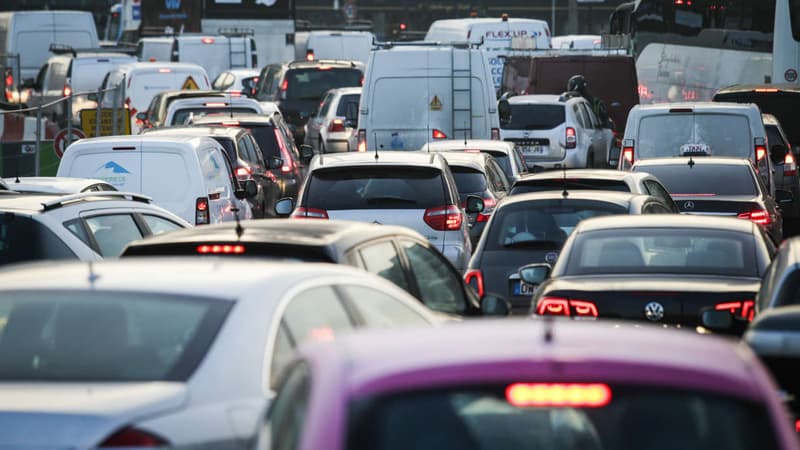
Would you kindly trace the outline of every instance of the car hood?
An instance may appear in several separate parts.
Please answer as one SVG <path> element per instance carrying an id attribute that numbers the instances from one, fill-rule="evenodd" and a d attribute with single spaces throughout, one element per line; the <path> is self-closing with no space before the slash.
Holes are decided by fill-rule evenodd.
<path id="1" fill-rule="evenodd" d="M 136 383 L 0 383 L 0 430 L 4 430 L 0 439 L 0 448 L 29 449 L 45 450 L 50 449 L 85 448 L 96 446 L 120 428 L 131 423 L 179 409 L 186 404 L 188 398 L 186 386 L 182 383 L 170 382 L 144 382 Z"/>

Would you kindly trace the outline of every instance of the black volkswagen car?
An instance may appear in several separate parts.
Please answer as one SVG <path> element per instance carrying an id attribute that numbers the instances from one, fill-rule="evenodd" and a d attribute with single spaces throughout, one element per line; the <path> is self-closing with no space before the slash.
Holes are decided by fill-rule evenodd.
<path id="1" fill-rule="evenodd" d="M 533 297 L 531 315 L 551 315 L 578 318 L 601 318 L 626 319 L 693 328 L 702 325 L 703 312 L 711 310 L 730 311 L 738 320 L 747 321 L 753 319 L 756 294 L 775 250 L 769 239 L 759 226 L 749 221 L 730 218 L 678 215 L 603 217 L 580 222 L 564 246 L 562 253 L 552 270 L 545 264 L 532 265 L 521 269 L 519 274 L 525 283 L 540 284 Z"/>

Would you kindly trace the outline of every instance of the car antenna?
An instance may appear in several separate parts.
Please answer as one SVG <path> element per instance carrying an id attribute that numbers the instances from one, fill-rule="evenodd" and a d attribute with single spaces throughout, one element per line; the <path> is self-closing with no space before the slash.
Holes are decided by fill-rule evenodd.
<path id="1" fill-rule="evenodd" d="M 100 277 L 94 271 L 93 265 L 93 261 L 88 261 L 88 269 L 89 273 L 88 280 L 91 289 L 95 289 L 95 283 Z"/>
<path id="2" fill-rule="evenodd" d="M 230 119 L 233 119 L 234 118 L 234 114 L 232 102 L 233 102 L 232 97 L 232 95 L 229 91 L 228 96 L 228 107 L 229 111 Z"/>
<path id="3" fill-rule="evenodd" d="M 377 162 L 379 158 L 378 150 L 377 137 L 377 136 L 376 132 L 373 132 L 373 136 L 375 153 L 374 157 Z"/>
<path id="4" fill-rule="evenodd" d="M 691 170 L 692 169 L 696 163 L 694 161 L 692 156 L 690 156 L 688 163 L 688 164 Z"/>
<path id="5" fill-rule="evenodd" d="M 564 165 L 562 169 L 562 184 L 563 188 L 562 195 L 563 198 L 567 198 L 569 195 L 567 188 L 567 183 L 566 166 Z"/>
<path id="6" fill-rule="evenodd" d="M 465 124 L 464 133 L 464 144 L 465 148 L 468 144 L 467 141 L 467 121 L 465 121 L 464 124 Z"/>
<path id="7" fill-rule="evenodd" d="M 238 207 L 234 207 L 230 209 L 234 213 L 234 217 L 236 222 L 235 232 L 237 236 L 237 240 L 240 240 L 244 232 L 244 228 L 242 227 L 238 212 L 239 213 L 240 209 Z"/>
<path id="8" fill-rule="evenodd" d="M 553 341 L 554 316 L 550 315 L 544 315 L 544 332 L 543 339 L 545 343 L 552 343 Z"/>

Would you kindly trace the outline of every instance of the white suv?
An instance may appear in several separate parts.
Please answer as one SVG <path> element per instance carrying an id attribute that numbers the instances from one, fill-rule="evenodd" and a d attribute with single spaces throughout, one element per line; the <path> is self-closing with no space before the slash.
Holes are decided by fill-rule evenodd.
<path id="1" fill-rule="evenodd" d="M 117 257 L 129 242 L 149 236 L 191 226 L 187 221 L 151 203 L 150 198 L 136 194 L 111 191 L 101 192 L 89 192 L 64 196 L 59 195 L 22 194 L 4 190 L 0 195 L 0 265 L 46 259 L 63 259 L 98 260 L 104 257 Z"/>
<path id="2" fill-rule="evenodd" d="M 523 95 L 500 101 L 501 121 L 500 139 L 514 143 L 524 156 L 528 168 L 534 170 L 569 168 L 603 167 L 607 165 L 613 140 L 613 130 L 604 128 L 585 98 L 566 95 Z"/>

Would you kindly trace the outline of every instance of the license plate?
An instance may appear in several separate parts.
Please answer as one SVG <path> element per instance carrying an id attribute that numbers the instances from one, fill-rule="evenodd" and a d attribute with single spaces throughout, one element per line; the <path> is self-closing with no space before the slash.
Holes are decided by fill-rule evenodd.
<path id="1" fill-rule="evenodd" d="M 544 155 L 548 153 L 547 148 L 546 146 L 542 146 L 534 145 L 536 146 L 531 146 L 523 147 L 522 150 L 523 153 L 537 155 Z"/>
<path id="2" fill-rule="evenodd" d="M 520 281 L 516 281 L 514 284 L 513 291 L 514 295 L 521 296 L 528 296 L 533 294 L 535 290 L 536 286 Z"/>
<path id="3" fill-rule="evenodd" d="M 710 155 L 710 149 L 708 145 L 704 144 L 686 144 L 681 146 L 681 152 L 683 156 L 690 155 Z"/>

